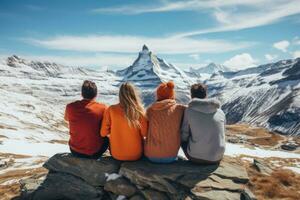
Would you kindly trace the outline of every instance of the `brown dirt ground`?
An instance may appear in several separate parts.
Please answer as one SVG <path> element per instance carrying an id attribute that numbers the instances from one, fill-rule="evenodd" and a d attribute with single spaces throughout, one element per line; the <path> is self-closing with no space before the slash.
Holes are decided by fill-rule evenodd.
<path id="1" fill-rule="evenodd" d="M 259 145 L 263 146 L 267 146 L 271 147 L 275 146 L 279 144 L 285 140 L 285 137 L 273 132 L 271 132 L 263 128 L 253 127 L 250 126 L 246 124 L 237 124 L 233 125 L 227 125 L 226 128 L 227 132 L 225 133 L 228 135 L 238 135 L 236 134 L 242 135 L 249 136 L 246 140 L 250 143 Z"/>

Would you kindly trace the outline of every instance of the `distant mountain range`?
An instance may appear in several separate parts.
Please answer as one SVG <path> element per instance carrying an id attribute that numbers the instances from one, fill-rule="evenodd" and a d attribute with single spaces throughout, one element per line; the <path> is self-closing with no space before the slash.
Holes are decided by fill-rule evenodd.
<path id="1" fill-rule="evenodd" d="M 191 84 L 201 81 L 208 85 L 209 93 L 211 97 L 216 97 L 223 103 L 222 107 L 226 114 L 228 124 L 238 123 L 242 122 L 263 127 L 286 134 L 300 135 L 300 58 L 296 59 L 284 60 L 255 67 L 233 72 L 226 67 L 212 63 L 205 67 L 197 69 L 191 68 L 189 72 L 184 71 L 158 57 L 148 49 L 145 44 L 132 65 L 122 70 L 116 72 L 100 71 L 77 67 L 68 67 L 49 62 L 42 62 L 30 61 L 14 56 L 8 58 L 0 63 L 0 76 L 1 80 L 0 91 L 8 96 L 1 96 L 0 109 L 8 105 L 4 102 L 15 95 L 22 96 L 26 96 L 15 101 L 16 106 L 23 104 L 31 104 L 26 98 L 34 97 L 40 107 L 35 112 L 41 112 L 48 109 L 43 107 L 51 105 L 50 116 L 54 111 L 62 115 L 63 111 L 62 109 L 67 100 L 80 98 L 80 86 L 83 80 L 88 79 L 96 81 L 100 91 L 99 99 L 109 104 L 117 101 L 118 86 L 125 81 L 130 81 L 141 87 L 144 101 L 147 105 L 154 101 L 154 91 L 158 84 L 167 81 L 172 80 L 176 83 L 177 98 L 179 102 L 186 103 L 189 101 L 189 88 Z M 8 114 L 15 114 L 15 119 L 19 119 L 20 110 Z M 48 104 L 43 104 L 44 100 Z M 26 110 L 27 113 L 32 111 Z M 39 116 L 42 114 L 35 113 Z"/>
<path id="2" fill-rule="evenodd" d="M 211 74 L 209 75 L 216 73 L 220 71 L 225 72 L 232 71 L 229 68 L 225 66 L 220 64 L 211 63 L 206 66 L 199 68 L 196 69 L 191 67 L 190 70 L 190 72 L 195 73 L 199 74 L 197 75 L 206 74 Z"/>

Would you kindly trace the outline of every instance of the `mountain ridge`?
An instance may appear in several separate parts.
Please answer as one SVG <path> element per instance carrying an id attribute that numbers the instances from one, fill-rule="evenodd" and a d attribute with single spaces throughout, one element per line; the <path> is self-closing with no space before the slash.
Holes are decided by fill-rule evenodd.
<path id="1" fill-rule="evenodd" d="M 0 76 L 5 77 L 20 78 L 26 80 L 23 84 L 25 88 L 31 88 L 27 84 L 27 79 L 40 80 L 43 86 L 46 80 L 53 78 L 53 83 L 49 82 L 47 86 L 43 87 L 45 92 L 52 91 L 57 91 L 58 95 L 73 96 L 72 92 L 78 95 L 79 93 L 80 82 L 86 79 L 91 79 L 98 83 L 102 94 L 102 98 L 107 99 L 118 92 L 118 86 L 125 81 L 131 81 L 141 88 L 144 102 L 147 106 L 155 100 L 155 89 L 159 83 L 171 80 L 175 81 L 178 102 L 185 104 L 189 102 L 189 88 L 191 84 L 198 82 L 204 82 L 208 87 L 210 97 L 218 98 L 222 103 L 222 107 L 226 114 L 229 124 L 238 123 L 249 123 L 256 126 L 260 126 L 286 134 L 300 135 L 300 106 L 299 84 L 300 68 L 300 58 L 283 60 L 237 71 L 218 71 L 206 77 L 201 74 L 188 73 L 183 71 L 153 54 L 146 45 L 144 45 L 137 58 L 129 67 L 115 72 L 94 70 L 76 67 L 68 67 L 54 63 L 48 62 L 29 61 L 16 56 L 7 57 L 6 64 L 1 65 Z M 68 81 L 66 85 L 63 81 Z M 36 94 L 32 90 L 31 93 Z"/>

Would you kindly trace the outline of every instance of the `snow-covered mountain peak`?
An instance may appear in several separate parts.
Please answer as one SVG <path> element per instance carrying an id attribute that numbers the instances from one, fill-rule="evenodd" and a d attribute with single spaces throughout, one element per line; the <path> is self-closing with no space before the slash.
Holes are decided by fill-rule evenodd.
<path id="1" fill-rule="evenodd" d="M 201 67 L 197 69 L 194 68 L 190 68 L 190 72 L 192 72 L 200 74 L 212 74 L 216 73 L 220 71 L 224 72 L 231 71 L 229 68 L 223 65 L 214 63 L 209 63 L 209 64 L 203 67 Z"/>
<path id="2" fill-rule="evenodd" d="M 144 44 L 142 48 L 142 51 L 146 51 L 144 52 L 148 51 L 149 51 L 149 50 L 148 46 Z"/>
<path id="3" fill-rule="evenodd" d="M 138 57 L 131 66 L 117 72 L 118 75 L 123 77 L 123 81 L 130 81 L 142 87 L 148 87 L 153 88 L 158 86 L 161 82 L 174 81 L 178 88 L 186 88 L 189 83 L 189 79 L 187 75 L 181 70 L 173 65 L 166 62 L 162 59 L 157 57 L 156 55 L 152 53 L 146 45 L 144 45 L 139 53 Z"/>

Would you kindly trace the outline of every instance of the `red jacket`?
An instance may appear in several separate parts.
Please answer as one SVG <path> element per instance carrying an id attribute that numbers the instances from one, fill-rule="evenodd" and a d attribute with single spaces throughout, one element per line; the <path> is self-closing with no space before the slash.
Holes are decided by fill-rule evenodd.
<path id="1" fill-rule="evenodd" d="M 106 105 L 90 100 L 83 99 L 83 100 L 78 101 L 71 103 L 66 106 L 65 116 L 65 120 L 69 121 L 70 138 L 69 143 L 70 148 L 76 152 L 88 155 L 92 155 L 99 151 L 102 147 L 103 141 L 99 134 L 103 115 L 106 109 Z"/>

